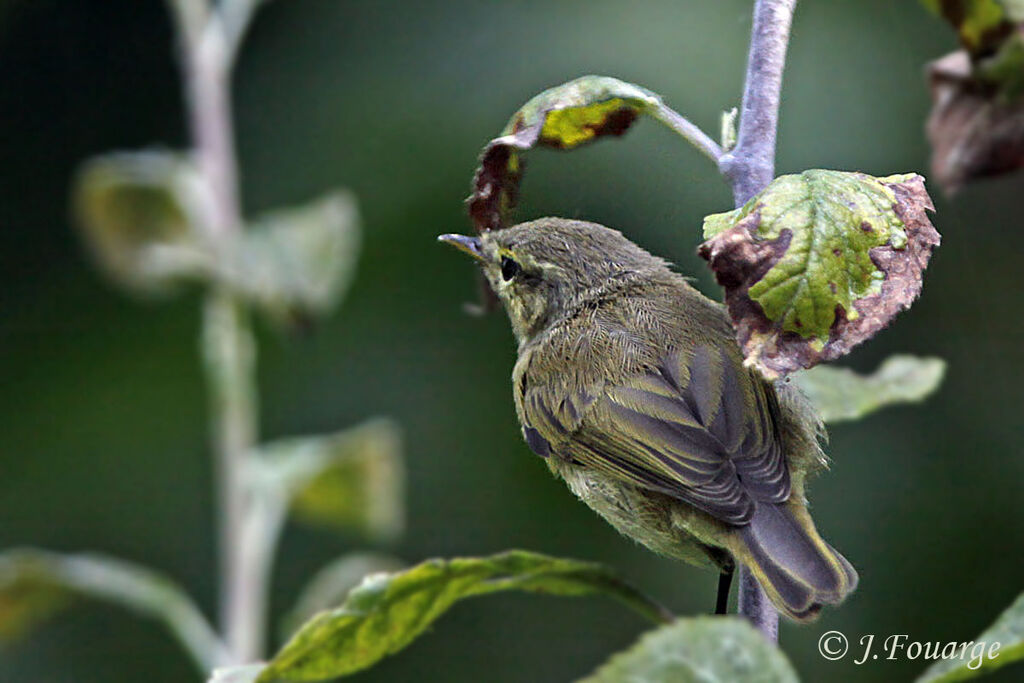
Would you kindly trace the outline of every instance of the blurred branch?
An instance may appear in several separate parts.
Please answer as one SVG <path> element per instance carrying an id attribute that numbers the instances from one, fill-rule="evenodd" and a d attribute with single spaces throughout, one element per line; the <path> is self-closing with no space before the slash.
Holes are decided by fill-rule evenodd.
<path id="1" fill-rule="evenodd" d="M 184 43 L 189 44 L 196 42 L 204 26 L 206 25 L 209 13 L 208 0 L 167 0 L 169 8 L 176 25 L 176 29 L 179 37 Z M 187 47 L 183 46 L 183 51 L 187 51 Z"/>
<path id="2" fill-rule="evenodd" d="M 228 54 L 234 58 L 255 15 L 256 11 L 266 0 L 221 0 L 219 13 L 222 19 L 224 33 Z"/>
<path id="3" fill-rule="evenodd" d="M 772 181 L 774 174 L 778 113 L 783 70 L 796 0 L 757 0 L 755 4 L 740 122 L 736 147 L 719 158 L 719 168 L 732 184 L 736 207 L 740 207 Z M 748 618 L 772 642 L 778 638 L 778 614 L 754 576 L 742 565 L 739 570 L 738 612 Z"/>
<path id="4" fill-rule="evenodd" d="M 208 295 L 203 322 L 203 350 L 213 418 L 213 441 L 217 459 L 217 483 L 220 506 L 219 524 L 221 621 L 232 661 L 245 662 L 258 659 L 263 648 L 267 585 L 271 553 L 281 524 L 263 512 L 247 479 L 248 462 L 257 436 L 257 394 L 255 384 L 255 345 L 242 302 L 223 286 L 215 286 Z M 215 8 L 200 0 L 173 0 L 172 4 L 181 34 L 185 90 L 197 166 L 205 191 L 200 221 L 216 253 L 223 255 L 236 241 L 231 238 L 242 229 L 231 103 L 230 76 L 236 48 L 256 6 L 256 1 L 227 0 Z"/>
<path id="5" fill-rule="evenodd" d="M 65 594 L 107 601 L 162 622 L 179 641 L 204 673 L 226 662 L 228 657 L 224 644 L 195 605 L 181 589 L 165 577 L 143 567 L 100 555 L 67 555 L 34 549 L 9 550 L 0 556 L 0 589 L 10 593 L 6 597 L 8 610 L 17 598 L 43 591 L 57 596 Z"/>

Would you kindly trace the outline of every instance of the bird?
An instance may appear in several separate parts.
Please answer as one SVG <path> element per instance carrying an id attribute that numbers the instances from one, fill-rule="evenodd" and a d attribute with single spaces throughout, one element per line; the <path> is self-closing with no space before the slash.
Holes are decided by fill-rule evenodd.
<path id="1" fill-rule="evenodd" d="M 512 373 L 513 399 L 526 444 L 573 493 L 623 534 L 659 554 L 716 570 L 729 579 L 739 564 L 750 570 L 780 613 L 797 622 L 813 621 L 825 605 L 839 605 L 855 588 L 859 579 L 853 566 L 820 536 L 808 511 L 806 480 L 828 464 L 820 444 L 824 427 L 814 408 L 792 384 L 768 381 L 746 366 L 725 307 L 703 295 L 665 261 L 641 248 L 618 231 L 590 222 L 547 217 L 471 237 L 448 233 L 437 238 L 472 256 L 508 315 L 519 352 Z M 717 612 L 725 611 L 720 581 Z"/>

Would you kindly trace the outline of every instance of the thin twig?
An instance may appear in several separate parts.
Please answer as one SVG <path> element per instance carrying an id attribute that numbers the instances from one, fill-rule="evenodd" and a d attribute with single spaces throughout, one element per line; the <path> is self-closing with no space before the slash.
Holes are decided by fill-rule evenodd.
<path id="1" fill-rule="evenodd" d="M 732 184 L 735 206 L 740 207 L 770 183 L 774 176 L 776 142 L 781 86 L 792 18 L 797 0 L 757 0 L 755 4 L 739 130 L 735 148 L 719 158 L 719 168 Z M 739 567 L 738 612 L 748 618 L 771 641 L 778 641 L 778 614 L 754 576 L 744 567 Z"/>
<path id="2" fill-rule="evenodd" d="M 710 159 L 717 164 L 722 156 L 722 149 L 718 144 L 695 125 L 676 111 L 660 103 L 656 111 L 655 116 L 675 131 Z"/>

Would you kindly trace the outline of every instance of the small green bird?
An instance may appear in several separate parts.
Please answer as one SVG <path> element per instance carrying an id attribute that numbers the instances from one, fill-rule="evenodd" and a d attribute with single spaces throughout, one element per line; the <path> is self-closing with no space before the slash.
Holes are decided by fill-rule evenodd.
<path id="1" fill-rule="evenodd" d="M 662 260 L 634 244 L 618 232 L 593 223 L 547 217 L 476 237 L 443 234 L 440 238 L 474 257 L 508 314 L 519 347 L 512 376 L 515 405 L 526 443 L 572 491 L 618 530 L 656 552 L 730 574 L 738 561 L 750 569 L 780 612 L 799 622 L 815 618 L 823 604 L 838 604 L 856 587 L 857 575 L 851 564 L 820 537 L 807 510 L 805 479 L 826 464 L 818 441 L 822 423 L 797 390 L 783 383 L 772 384 L 746 368 L 724 307 L 700 294 Z"/>

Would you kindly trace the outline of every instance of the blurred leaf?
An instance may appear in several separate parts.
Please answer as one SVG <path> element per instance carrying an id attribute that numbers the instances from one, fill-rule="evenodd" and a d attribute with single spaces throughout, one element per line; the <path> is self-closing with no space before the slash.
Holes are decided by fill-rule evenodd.
<path id="1" fill-rule="evenodd" d="M 984 642 L 984 653 L 975 652 L 971 647 L 962 652 L 958 647 L 956 653 L 961 655 L 956 658 L 942 659 L 929 667 L 921 677 L 917 679 L 917 683 L 949 683 L 966 680 L 990 673 L 1009 664 L 1024 660 L 1024 593 L 1022 593 L 1008 609 L 987 629 L 973 641 L 972 647 Z M 1000 644 L 994 658 L 990 658 L 991 648 L 994 643 Z"/>
<path id="2" fill-rule="evenodd" d="M 1024 167 L 1024 83 L 1024 40 L 1018 32 L 996 58 L 985 62 L 983 76 L 971 64 L 966 51 L 957 51 L 931 63 L 927 68 L 933 105 L 927 123 L 927 133 L 932 148 L 931 171 L 946 192 L 952 195 L 966 183 L 980 178 L 1001 175 Z M 988 78 L 997 79 L 998 83 L 988 82 Z"/>
<path id="3" fill-rule="evenodd" d="M 404 527 L 404 468 L 399 427 L 392 420 L 377 418 L 333 435 L 295 438 L 277 441 L 263 446 L 258 471 L 265 485 L 281 488 L 290 501 L 293 514 L 302 521 L 356 531 L 372 539 L 391 540 L 400 535 Z"/>
<path id="4" fill-rule="evenodd" d="M 323 568 L 313 577 L 301 592 L 295 604 L 282 620 L 282 631 L 285 638 L 295 632 L 319 611 L 339 605 L 348 593 L 370 574 L 382 572 L 395 572 L 403 567 L 404 563 L 393 557 L 371 553 L 355 553 L 341 557 Z"/>
<path id="5" fill-rule="evenodd" d="M 868 174 L 813 169 L 800 174 L 780 176 L 745 205 L 733 211 L 704 218 L 705 243 L 699 249 L 726 290 L 726 302 L 747 362 L 771 379 L 839 357 L 886 326 L 899 311 L 909 307 L 920 292 L 924 267 L 940 238 L 924 211 L 933 208 L 920 175 L 908 174 L 877 178 Z"/>
<path id="6" fill-rule="evenodd" d="M 972 55 L 987 54 L 995 50 L 1013 29 L 1013 23 L 1024 21 L 1024 3 L 1019 0 L 922 0 L 924 4 L 936 14 L 947 20 L 957 31 L 961 43 Z"/>
<path id="7" fill-rule="evenodd" d="M 192 164 L 184 155 L 159 151 L 112 153 L 85 162 L 77 175 L 73 192 L 75 213 L 86 241 L 99 264 L 113 280 L 130 289 L 145 293 L 165 292 L 172 284 L 198 276 L 211 268 L 211 260 L 196 229 L 201 187 L 197 173 Z"/>
<path id="8" fill-rule="evenodd" d="M 641 114 L 650 115 L 678 133 L 688 125 L 681 116 L 666 106 L 659 96 L 639 86 L 608 77 L 588 75 L 546 90 L 530 100 L 516 112 L 497 138 L 490 141 L 483 151 L 480 164 L 473 181 L 473 192 L 468 201 L 469 214 L 478 231 L 501 229 L 505 224 L 505 215 L 516 205 L 523 168 L 520 152 L 538 146 L 571 149 L 608 135 L 617 136 L 623 135 Z"/>
<path id="9" fill-rule="evenodd" d="M 259 306 L 274 319 L 284 321 L 310 315 L 320 316 L 332 310 L 339 302 L 354 277 L 359 247 L 359 222 L 355 199 L 349 193 L 335 192 L 306 206 L 276 211 L 256 221 L 251 228 L 240 236 L 241 242 L 230 253 L 226 263 L 221 265 L 221 276 L 234 290 Z"/>
<path id="10" fill-rule="evenodd" d="M 207 683 L 253 683 L 258 677 L 261 671 L 266 667 L 261 663 L 259 664 L 251 664 L 236 666 L 231 666 L 214 669 Z"/>
<path id="11" fill-rule="evenodd" d="M 825 421 L 830 423 L 859 419 L 888 405 L 919 402 L 935 391 L 942 382 L 946 366 L 945 362 L 938 358 L 923 358 L 907 355 L 894 355 L 885 360 L 872 375 L 861 375 L 849 369 L 826 366 L 819 366 L 793 375 L 793 381 L 808 397 L 818 410 Z"/>
<path id="12" fill-rule="evenodd" d="M 273 681 L 314 681 L 350 674 L 370 667 L 381 659 L 406 647 L 456 602 L 465 598 L 508 590 L 517 590 L 567 596 L 605 594 L 615 598 L 654 621 L 664 621 L 671 618 L 665 610 L 624 582 L 608 569 L 600 565 L 544 556 L 523 551 L 510 551 L 489 557 L 428 560 L 401 573 L 369 575 L 348 597 L 341 607 L 320 613 L 304 625 L 272 659 L 258 679 L 262 683 Z"/>
<path id="13" fill-rule="evenodd" d="M 591 676 L 581 680 L 580 683 L 620 683 L 626 681 L 652 683 L 797 683 L 796 673 L 782 652 L 741 617 L 701 617 L 682 619 L 647 633 L 632 647 L 615 655 Z"/>
<path id="14" fill-rule="evenodd" d="M 168 579 L 150 570 L 122 561 L 97 555 L 68 555 L 33 549 L 17 549 L 0 553 L 0 639 L 8 639 L 23 635 L 73 599 L 80 597 L 103 600 L 124 607 L 141 615 L 161 621 L 182 644 L 204 672 L 225 659 L 221 641 L 200 612 L 183 591 Z"/>

